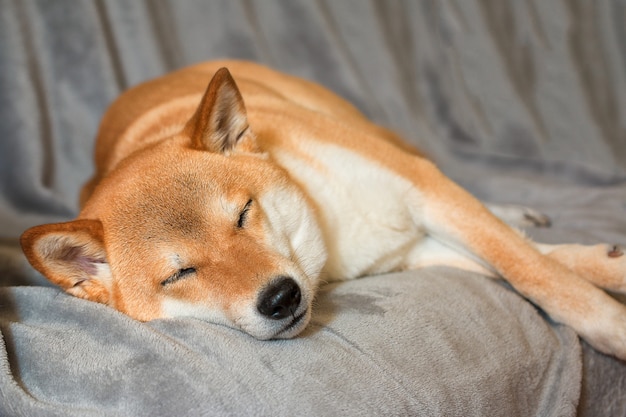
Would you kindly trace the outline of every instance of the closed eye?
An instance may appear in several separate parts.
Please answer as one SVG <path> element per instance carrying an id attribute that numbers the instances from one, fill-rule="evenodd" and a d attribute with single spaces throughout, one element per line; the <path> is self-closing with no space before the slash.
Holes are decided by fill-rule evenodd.
<path id="1" fill-rule="evenodd" d="M 181 269 L 160 283 L 163 287 L 164 286 L 171 284 L 189 276 L 196 273 L 196 269 L 192 267 L 188 267 L 190 268 L 185 268 Z"/>
<path id="2" fill-rule="evenodd" d="M 237 223 L 237 228 L 243 228 L 245 225 L 248 215 L 250 209 L 253 201 L 251 198 L 246 204 L 240 213 Z"/>

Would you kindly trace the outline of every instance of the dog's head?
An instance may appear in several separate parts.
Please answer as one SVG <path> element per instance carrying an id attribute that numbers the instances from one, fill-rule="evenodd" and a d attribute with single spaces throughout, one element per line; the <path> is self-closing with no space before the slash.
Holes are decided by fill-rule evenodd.
<path id="1" fill-rule="evenodd" d="M 260 339 L 291 337 L 299 333 L 309 321 L 312 300 L 326 255 L 314 214 L 306 198 L 285 172 L 258 149 L 255 133 L 250 129 L 241 95 L 228 71 L 223 69 L 215 74 L 194 115 L 180 132 L 168 139 L 128 158 L 99 183 L 76 221 L 38 226 L 26 231 L 22 237 L 22 247 L 31 264 L 53 282 L 73 295 L 106 304 L 142 321 L 177 316 L 190 316 L 238 328 Z"/>

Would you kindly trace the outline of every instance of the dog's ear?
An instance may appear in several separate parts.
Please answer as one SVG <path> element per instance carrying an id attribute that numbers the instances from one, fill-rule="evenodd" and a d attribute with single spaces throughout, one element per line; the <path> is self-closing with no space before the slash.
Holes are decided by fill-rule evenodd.
<path id="1" fill-rule="evenodd" d="M 112 279 L 103 241 L 103 231 L 101 222 L 97 220 L 76 220 L 70 222 L 37 226 L 27 230 L 22 234 L 21 243 L 24 252 L 30 263 L 49 280 L 75 296 L 106 304 L 110 304 L 112 300 L 110 288 Z"/>
<path id="2" fill-rule="evenodd" d="M 232 150 L 247 134 L 249 129 L 245 106 L 240 92 L 228 69 L 222 68 L 215 73 L 206 90 L 200 104 L 192 118 L 187 122 L 184 132 L 190 136 L 193 148 L 220 153 L 226 153 Z"/>

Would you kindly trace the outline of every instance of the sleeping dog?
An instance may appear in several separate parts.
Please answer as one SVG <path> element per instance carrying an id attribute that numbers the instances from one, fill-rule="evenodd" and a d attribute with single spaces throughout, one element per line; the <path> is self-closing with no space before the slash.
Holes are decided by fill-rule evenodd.
<path id="1" fill-rule="evenodd" d="M 626 293 L 626 257 L 617 246 L 546 245 L 533 243 L 494 214 L 542 222 L 542 217 L 515 210 L 489 209 L 445 176 L 432 163 L 387 130 L 373 124 L 348 103 L 318 85 L 251 63 L 221 60 L 186 68 L 128 90 L 112 105 L 103 118 L 96 145 L 96 173 L 80 194 L 82 209 L 77 219 L 66 223 L 42 225 L 27 230 L 22 237 L 23 250 L 34 268 L 71 294 L 108 305 L 139 320 L 181 316 L 191 316 L 237 328 L 259 339 L 290 338 L 302 331 L 310 319 L 312 302 L 320 280 L 341 280 L 432 265 L 447 265 L 506 279 L 518 291 L 558 321 L 570 326 L 598 350 L 626 360 L 626 308 L 597 287 Z"/>

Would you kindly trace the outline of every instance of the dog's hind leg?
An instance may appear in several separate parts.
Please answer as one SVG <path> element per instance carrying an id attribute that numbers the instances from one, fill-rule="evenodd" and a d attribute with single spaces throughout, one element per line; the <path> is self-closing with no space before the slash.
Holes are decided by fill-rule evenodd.
<path id="1" fill-rule="evenodd" d="M 626 249 L 616 245 L 601 244 L 590 246 L 575 244 L 544 244 L 531 242 L 540 252 L 564 265 L 574 273 L 601 288 L 620 293 L 626 293 Z M 448 266 L 479 273 L 492 278 L 500 278 L 499 274 L 492 268 L 471 254 L 461 252 L 450 247 L 438 240 L 426 237 L 420 245 L 412 252 L 410 260 L 410 268 L 414 269 L 431 266 Z"/>
<path id="2" fill-rule="evenodd" d="M 572 244 L 566 244 L 552 245 L 535 243 L 535 247 L 542 253 L 562 263 L 574 272 L 599 287 L 616 292 L 626 293 L 626 262 L 625 249 L 617 245 L 610 245 L 602 244 L 591 246 Z M 529 207 L 518 205 L 504 205 L 486 204 L 486 206 L 493 214 L 513 227 L 550 227 L 550 217 Z"/>
<path id="3" fill-rule="evenodd" d="M 509 282 L 516 290 L 539 306 L 554 319 L 569 326 L 599 350 L 626 360 L 626 307 L 583 278 L 555 257 L 545 255 L 522 235 L 499 219 L 470 194 L 447 178 L 430 161 L 415 159 L 412 169 L 406 164 L 401 167 L 406 176 L 412 180 L 419 192 L 415 200 L 408 199 L 408 204 L 413 208 L 414 221 L 419 222 L 429 236 L 462 253 L 470 253 Z"/>
<path id="4" fill-rule="evenodd" d="M 622 293 L 626 293 L 626 254 L 625 249 L 617 245 L 598 244 L 598 245 L 589 246 L 574 244 L 551 245 L 545 244 L 534 244 L 543 253 L 565 265 L 574 272 L 599 287 L 609 290 Z"/>

